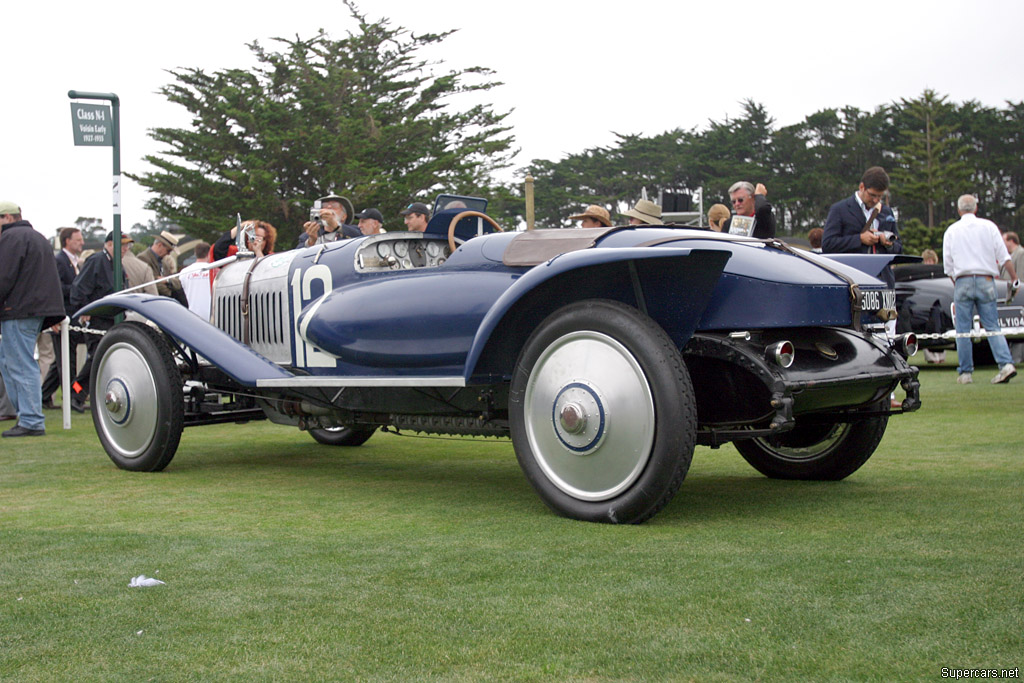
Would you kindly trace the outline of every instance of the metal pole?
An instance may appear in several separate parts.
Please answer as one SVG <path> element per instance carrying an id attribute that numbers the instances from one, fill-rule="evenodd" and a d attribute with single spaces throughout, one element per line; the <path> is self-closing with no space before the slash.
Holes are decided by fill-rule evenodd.
<path id="1" fill-rule="evenodd" d="M 71 391 L 69 329 L 69 319 L 66 315 L 60 323 L 61 374 L 62 382 L 62 406 L 63 428 L 66 430 L 71 428 L 71 417 L 70 413 L 71 399 Z"/>

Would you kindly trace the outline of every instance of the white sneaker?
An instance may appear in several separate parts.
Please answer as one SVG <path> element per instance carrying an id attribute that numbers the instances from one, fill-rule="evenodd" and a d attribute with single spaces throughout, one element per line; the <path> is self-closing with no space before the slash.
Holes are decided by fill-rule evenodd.
<path id="1" fill-rule="evenodd" d="M 961 373 L 957 378 L 957 384 L 969 384 L 973 383 L 972 373 Z"/>
<path id="2" fill-rule="evenodd" d="M 1017 374 L 1016 368 L 1011 362 L 1002 366 L 998 374 L 991 379 L 991 384 L 1006 383 Z"/>

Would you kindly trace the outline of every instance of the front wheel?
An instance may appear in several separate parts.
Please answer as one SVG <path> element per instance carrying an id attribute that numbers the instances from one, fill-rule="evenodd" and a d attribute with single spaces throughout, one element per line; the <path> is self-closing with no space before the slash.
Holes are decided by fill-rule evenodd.
<path id="1" fill-rule="evenodd" d="M 679 351 L 661 327 L 636 309 L 614 301 L 591 300 L 565 306 L 546 318 L 528 340 L 516 365 L 510 392 L 509 415 L 513 444 L 520 466 L 544 502 L 560 515 L 586 521 L 638 524 L 653 516 L 673 498 L 688 470 L 695 445 L 696 411 L 693 390 Z"/>
<path id="2" fill-rule="evenodd" d="M 175 454 L 184 425 L 183 385 L 180 374 L 167 343 L 159 332 L 142 323 L 126 322 L 113 328 L 104 335 L 97 348 L 90 384 L 93 421 L 101 443 L 111 459 L 119 468 L 137 471 L 159 471 L 165 468 Z"/>
<path id="3" fill-rule="evenodd" d="M 339 427 L 310 429 L 309 434 L 319 443 L 331 446 L 342 446 L 353 447 L 363 445 L 374 433 L 376 428 L 357 428 L 345 426 Z"/>
<path id="4" fill-rule="evenodd" d="M 733 442 L 745 460 L 761 473 L 771 478 L 801 480 L 841 480 L 858 470 L 871 456 L 879 444 L 887 426 L 888 416 L 882 415 L 848 422 L 800 425 L 798 417 L 797 425 L 792 431 L 775 436 Z M 882 410 L 882 404 L 873 407 Z"/>

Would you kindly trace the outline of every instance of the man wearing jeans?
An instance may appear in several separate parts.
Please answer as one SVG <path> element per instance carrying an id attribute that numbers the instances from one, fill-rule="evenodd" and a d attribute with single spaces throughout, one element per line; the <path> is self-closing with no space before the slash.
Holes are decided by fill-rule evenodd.
<path id="1" fill-rule="evenodd" d="M 987 332 L 999 332 L 995 284 L 1001 265 L 1005 263 L 1015 291 L 1019 286 L 1017 275 L 997 226 L 990 221 L 976 217 L 977 199 L 971 195 L 963 195 L 958 200 L 957 206 L 961 218 L 946 230 L 943 240 L 943 258 L 944 272 L 954 280 L 955 326 L 957 335 L 971 331 L 974 312 L 976 308 L 982 325 Z M 1000 370 L 990 381 L 994 384 L 1008 382 L 1016 373 L 1005 336 L 998 335 L 986 337 Z M 972 339 L 958 336 L 956 342 L 959 362 L 957 383 L 972 384 L 973 362 Z"/>
<path id="2" fill-rule="evenodd" d="M 0 369 L 9 397 L 18 417 L 17 425 L 1 433 L 3 437 L 40 436 L 45 434 L 39 369 L 34 358 L 34 347 L 40 330 L 61 321 L 65 314 L 59 279 L 52 249 L 46 239 L 21 217 L 21 209 L 14 202 L 0 201 L 0 312 Z"/>

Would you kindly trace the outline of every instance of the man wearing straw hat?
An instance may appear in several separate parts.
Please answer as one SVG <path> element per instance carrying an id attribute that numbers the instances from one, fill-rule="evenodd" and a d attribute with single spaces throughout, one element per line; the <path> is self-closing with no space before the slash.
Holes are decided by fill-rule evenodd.
<path id="1" fill-rule="evenodd" d="M 611 227 L 611 222 L 609 210 L 597 205 L 590 205 L 583 213 L 576 215 L 570 216 L 568 220 L 581 220 L 580 228 L 588 228 Z"/>
<path id="2" fill-rule="evenodd" d="M 661 207 L 654 203 L 646 199 L 640 199 L 634 207 L 628 211 L 625 212 L 621 215 L 628 216 L 630 225 L 663 225 Z"/>

